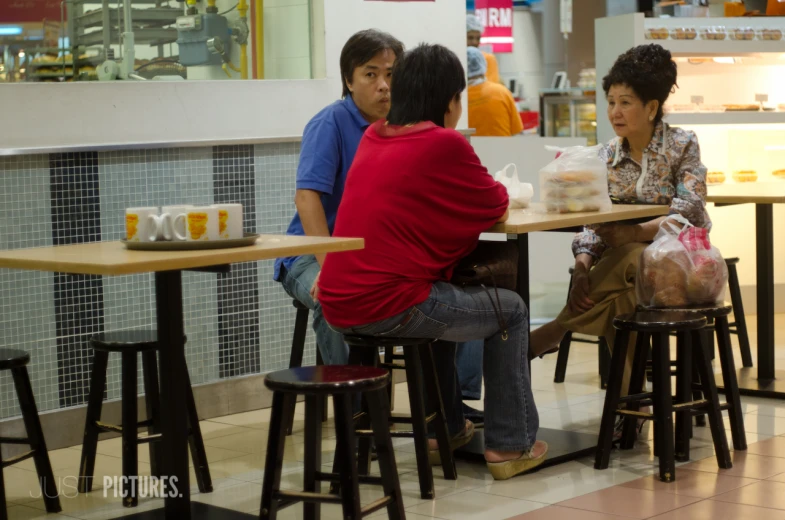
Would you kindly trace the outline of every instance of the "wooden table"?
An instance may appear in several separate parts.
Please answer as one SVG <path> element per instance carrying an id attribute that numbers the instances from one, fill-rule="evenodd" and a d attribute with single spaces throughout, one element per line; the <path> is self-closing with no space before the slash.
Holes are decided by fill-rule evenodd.
<path id="1" fill-rule="evenodd" d="M 182 270 L 210 270 L 233 263 L 271 259 L 295 255 L 325 253 L 362 249 L 365 245 L 363 239 L 306 237 L 262 235 L 254 246 L 215 250 L 167 252 L 128 251 L 121 242 L 105 242 L 5 251 L 0 251 L 0 267 L 31 270 L 111 276 L 155 272 L 156 309 L 158 337 L 164 347 L 160 349 L 160 372 L 167 376 L 160 378 L 163 468 L 163 475 L 176 479 L 178 496 L 165 496 L 165 508 L 121 517 L 130 520 L 187 520 L 193 518 L 204 519 L 251 520 L 254 516 L 200 503 L 191 503 L 190 496 L 185 380 L 174 368 L 185 365 L 182 287 Z"/>
<path id="2" fill-rule="evenodd" d="M 785 398 L 785 373 L 775 369 L 774 261 L 773 204 L 785 204 L 785 182 L 779 181 L 768 183 L 741 183 L 710 187 L 706 200 L 720 206 L 743 204 L 756 204 L 756 272 L 757 294 L 757 348 L 758 356 L 757 378 L 750 368 L 741 368 L 738 373 L 739 390 L 742 395 L 752 395 L 766 397 Z M 719 390 L 724 390 L 720 384 Z"/>
<path id="3" fill-rule="evenodd" d="M 576 231 L 586 225 L 625 221 L 629 223 L 650 220 L 667 214 L 669 210 L 668 206 L 658 205 L 614 205 L 610 211 L 560 214 L 554 213 L 546 213 L 543 204 L 536 203 L 524 210 L 512 210 L 508 221 L 496 225 L 489 229 L 488 233 L 506 233 L 508 240 L 517 240 L 519 254 L 518 263 L 518 292 L 530 310 L 530 293 L 528 233 L 547 231 Z M 593 453 L 597 443 L 597 435 L 544 428 L 539 428 L 538 439 L 548 442 L 549 448 L 547 460 L 543 463 L 543 467 L 551 466 L 576 459 Z M 471 442 L 455 453 L 473 458 L 484 457 L 484 433 L 480 427 L 476 432 Z M 569 250 L 553 254 L 570 254 Z"/>

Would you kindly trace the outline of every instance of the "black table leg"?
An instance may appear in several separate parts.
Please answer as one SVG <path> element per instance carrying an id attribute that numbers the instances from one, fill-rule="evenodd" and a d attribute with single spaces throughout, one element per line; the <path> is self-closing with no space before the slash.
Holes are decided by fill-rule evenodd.
<path id="1" fill-rule="evenodd" d="M 775 378 L 774 320 L 774 280 L 773 223 L 773 204 L 756 204 L 756 236 L 757 290 L 757 309 L 758 321 L 757 325 L 758 373 L 758 378 L 760 382 L 770 381 Z"/>
<path id="2" fill-rule="evenodd" d="M 518 293 L 522 298 L 528 310 L 530 305 L 529 261 L 528 234 L 517 235 L 518 253 L 518 271 L 517 275 Z"/>

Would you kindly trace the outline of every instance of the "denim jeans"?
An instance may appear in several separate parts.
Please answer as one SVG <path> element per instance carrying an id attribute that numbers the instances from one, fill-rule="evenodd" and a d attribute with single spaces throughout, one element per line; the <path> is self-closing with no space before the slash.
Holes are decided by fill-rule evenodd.
<path id="1" fill-rule="evenodd" d="M 313 312 L 313 326 L 316 336 L 316 341 L 323 360 L 326 365 L 346 364 L 348 360 L 349 350 L 343 339 L 342 335 L 330 328 L 323 316 L 320 304 L 314 301 L 310 294 L 311 288 L 320 270 L 320 266 L 313 255 L 308 255 L 300 258 L 293 263 L 289 271 L 282 266 L 281 282 L 284 289 L 291 297 L 299 301 Z"/>
<path id="2" fill-rule="evenodd" d="M 496 303 L 482 287 L 461 288 L 444 282 L 436 282 L 426 300 L 396 316 L 374 323 L 339 330 L 343 333 L 382 336 L 432 338 L 441 340 L 433 344 L 433 351 L 450 434 L 456 434 L 464 428 L 461 393 L 456 370 L 456 342 L 465 342 L 485 337 L 482 364 L 485 383 L 485 448 L 504 451 L 517 451 L 528 450 L 534 445 L 539 425 L 539 419 L 532 393 L 528 362 L 528 311 L 519 295 L 511 291 L 500 289 L 501 313 L 506 324 L 507 339 L 503 339 L 501 326 L 493 307 Z"/>
<path id="3" fill-rule="evenodd" d="M 482 396 L 482 365 L 484 346 L 484 340 L 476 340 L 463 343 L 458 345 L 456 356 L 457 375 L 459 382 L 462 396 L 464 400 L 480 400 Z"/>

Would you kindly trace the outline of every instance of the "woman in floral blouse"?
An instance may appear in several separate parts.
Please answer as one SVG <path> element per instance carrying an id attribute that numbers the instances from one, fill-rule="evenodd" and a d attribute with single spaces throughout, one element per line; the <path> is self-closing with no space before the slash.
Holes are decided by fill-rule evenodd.
<path id="1" fill-rule="evenodd" d="M 603 80 L 603 88 L 608 101 L 608 117 L 617 136 L 601 149 L 601 157 L 607 162 L 609 193 L 623 203 L 643 203 L 669 205 L 671 214 L 680 213 L 695 226 L 709 228 L 711 223 L 705 208 L 706 186 L 706 168 L 701 162 L 698 142 L 695 133 L 671 127 L 662 121 L 663 105 L 676 84 L 677 68 L 668 51 L 655 43 L 634 48 L 621 55 Z M 531 334 L 532 355 L 541 355 L 558 349 L 558 343 L 567 331 L 605 337 L 609 345 L 613 345 L 615 334 L 612 321 L 617 315 L 633 312 L 636 306 L 634 285 L 641 251 L 653 240 L 664 217 L 635 225 L 615 224 L 587 227 L 575 237 L 572 248 L 575 259 L 572 287 L 568 303 L 556 319 Z M 623 385 L 626 392 L 634 348 L 630 348 Z"/>

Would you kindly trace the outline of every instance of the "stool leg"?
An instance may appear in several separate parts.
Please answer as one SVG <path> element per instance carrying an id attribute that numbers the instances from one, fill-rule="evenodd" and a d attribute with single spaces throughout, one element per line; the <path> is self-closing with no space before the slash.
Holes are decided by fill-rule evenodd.
<path id="1" fill-rule="evenodd" d="M 192 387 L 190 381 L 187 366 L 183 366 L 187 396 L 187 414 L 189 422 L 189 446 L 193 462 L 198 488 L 201 493 L 213 492 L 213 489 L 209 467 L 202 435 Z"/>
<path id="2" fill-rule="evenodd" d="M 337 394 L 333 396 L 337 443 L 343 446 L 342 451 L 344 455 L 338 460 L 343 516 L 343 520 L 360 520 L 362 516 L 360 504 L 359 482 L 356 459 L 354 453 L 355 440 L 352 408 L 353 394 Z"/>
<path id="3" fill-rule="evenodd" d="M 94 351 L 93 364 L 90 377 L 90 384 L 83 437 L 83 445 L 81 457 L 78 489 L 79 493 L 89 493 L 92 489 L 98 439 L 100 431 L 97 424 L 100 419 L 107 373 L 108 353 L 103 351 Z"/>
<path id="4" fill-rule="evenodd" d="M 720 408 L 718 395 L 711 365 L 707 346 L 703 343 L 700 331 L 694 331 L 692 339 L 697 348 L 695 350 L 696 354 L 695 358 L 698 365 L 699 372 L 704 390 L 704 396 L 709 401 L 708 410 L 708 418 L 719 468 L 728 469 L 732 467 L 726 434 L 724 429 L 722 413 Z"/>
<path id="5" fill-rule="evenodd" d="M 260 509 L 260 520 L 276 520 L 279 501 L 274 498 L 274 493 L 279 490 L 282 471 L 285 443 L 286 426 L 284 419 L 290 406 L 294 406 L 296 395 L 279 392 L 274 392 L 268 439 Z"/>
<path id="6" fill-rule="evenodd" d="M 685 403 L 692 400 L 692 378 L 693 370 L 692 366 L 693 350 L 689 332 L 679 332 L 677 336 L 677 399 L 679 403 Z M 690 457 L 690 437 L 692 421 L 692 415 L 690 411 L 685 410 L 677 413 L 675 429 L 676 431 L 675 460 L 686 463 Z"/>
<path id="7" fill-rule="evenodd" d="M 609 347 L 605 338 L 600 336 L 598 339 L 598 365 L 601 382 L 601 389 L 606 389 L 607 387 L 608 375 L 611 355 Z"/>
<path id="8" fill-rule="evenodd" d="M 628 395 L 635 395 L 643 392 L 645 385 L 646 366 L 650 343 L 650 334 L 643 332 L 638 332 L 636 337 L 635 352 L 628 391 Z M 638 435 L 638 419 L 634 416 L 625 416 L 623 424 L 622 436 L 620 443 L 620 449 L 628 450 L 633 448 Z M 633 411 L 639 411 L 640 407 L 638 402 L 632 402 L 627 404 L 626 409 Z"/>
<path id="9" fill-rule="evenodd" d="M 405 365 L 411 413 L 412 426 L 421 494 L 422 499 L 434 499 L 434 489 L 432 469 L 429 459 L 428 452 L 427 426 L 425 420 L 425 413 L 423 395 L 423 383 L 420 359 L 417 350 L 422 347 L 410 346 L 404 346 Z"/>
<path id="10" fill-rule="evenodd" d="M 729 279 L 729 283 L 733 313 L 743 363 L 743 367 L 752 367 L 753 365 L 745 315 L 736 266 L 735 264 L 728 265 Z"/>
<path id="11" fill-rule="evenodd" d="M 706 427 L 706 418 L 704 414 L 695 415 L 695 425 L 699 427 Z M 693 362 L 693 384 L 700 384 L 700 377 L 697 364 Z M 698 389 L 693 389 L 693 400 L 701 400 L 703 396 L 703 392 Z"/>
<path id="12" fill-rule="evenodd" d="M 612 446 L 615 420 L 618 407 L 621 390 L 623 370 L 628 348 L 629 332 L 625 330 L 618 330 L 611 360 L 608 388 L 605 399 L 595 459 L 595 469 L 607 469 L 609 462 Z"/>
<path id="13" fill-rule="evenodd" d="M 357 439 L 358 450 L 357 461 L 358 473 L 361 475 L 369 475 L 372 458 L 371 453 L 372 439 L 364 436 Z M 360 359 L 360 363 L 365 366 L 378 366 L 379 360 L 379 355 L 378 348 L 359 348 Z M 371 426 L 371 421 L 368 403 L 363 393 L 360 397 L 362 414 L 356 423 L 357 429 L 366 430 L 370 430 Z"/>
<path id="14" fill-rule="evenodd" d="M 321 470 L 322 424 L 321 420 L 322 414 L 323 396 L 308 394 L 305 397 L 305 415 L 304 488 L 304 492 L 320 492 L 320 484 L 315 474 Z M 303 501 L 304 520 L 320 520 L 321 507 L 319 503 Z"/>
<path id="15" fill-rule="evenodd" d="M 394 399 L 393 371 L 390 370 L 391 377 L 387 386 L 387 390 L 389 405 L 389 409 L 392 410 L 393 409 Z M 384 354 L 384 363 L 387 365 L 391 365 L 394 361 L 393 355 L 394 353 L 394 347 L 386 347 Z"/>
<path id="16" fill-rule="evenodd" d="M 653 333 L 653 349 L 652 353 L 654 408 L 655 420 L 659 425 L 656 441 L 659 447 L 658 454 L 659 460 L 660 480 L 664 482 L 671 482 L 675 480 L 674 432 L 673 423 L 673 407 L 671 388 L 670 350 L 669 341 L 669 335 L 661 332 Z"/>
<path id="17" fill-rule="evenodd" d="M 4 480 L 2 468 L 2 455 L 0 452 L 0 520 L 9 520 L 7 511 L 6 502 L 6 498 L 4 486 Z"/>
<path id="18" fill-rule="evenodd" d="M 568 362 L 569 354 L 572 338 L 572 331 L 567 331 L 560 343 L 557 355 L 557 359 L 554 377 L 554 383 L 563 383 L 565 379 Z"/>
<path id="19" fill-rule="evenodd" d="M 441 393 L 438 382 L 438 376 L 435 366 L 431 344 L 426 344 L 417 349 L 424 376 L 425 394 L 427 398 L 426 417 L 436 412 L 437 416 L 433 420 L 435 433 L 438 444 L 445 480 L 457 480 L 457 473 L 453 453 L 450 447 L 450 440 Z"/>
<path id="20" fill-rule="evenodd" d="M 329 396 L 325 394 L 323 398 L 322 413 L 322 419 L 321 417 L 322 422 L 328 422 L 328 402 Z M 316 344 L 316 366 L 323 366 L 324 362 L 319 348 L 318 344 Z"/>
<path id="21" fill-rule="evenodd" d="M 727 315 L 716 318 L 715 322 L 721 367 L 726 399 L 730 405 L 729 418 L 732 434 L 734 450 L 747 450 L 747 445 L 741 403 L 735 367 L 735 363 L 732 350 Z"/>
<path id="22" fill-rule="evenodd" d="M 161 433 L 160 422 L 160 395 L 158 378 L 157 353 L 153 350 L 142 352 L 143 377 L 145 394 L 145 401 L 147 416 L 151 423 L 148 429 L 148 434 L 153 435 Z M 162 470 L 163 466 L 160 442 L 153 441 L 148 443 L 150 456 L 151 474 L 158 477 L 162 477 Z"/>
<path id="23" fill-rule="evenodd" d="M 136 486 L 136 482 L 128 477 L 134 477 L 138 475 L 138 430 L 137 423 L 138 417 L 137 394 L 137 352 L 122 353 L 121 381 L 122 433 L 122 473 L 125 478 L 121 489 L 124 507 L 135 507 L 138 503 L 138 490 Z"/>
<path id="24" fill-rule="evenodd" d="M 366 396 L 370 405 L 371 417 L 379 467 L 385 496 L 393 497 L 387 507 L 389 520 L 404 520 L 405 516 L 397 469 L 389 426 L 390 415 L 385 390 L 368 392 Z"/>
<path id="25" fill-rule="evenodd" d="M 62 511 L 58 491 L 51 466 L 30 380 L 26 366 L 21 366 L 11 370 L 22 414 L 30 449 L 34 451 L 33 458 L 42 492 L 46 510 L 50 513 L 56 513 Z"/>
<path id="26" fill-rule="evenodd" d="M 309 309 L 298 309 L 296 314 L 294 331 L 290 356 L 289 368 L 294 368 L 301 367 L 304 354 L 304 347 L 306 338 L 308 322 Z M 296 400 L 293 400 L 290 409 L 285 410 L 284 422 L 287 426 L 286 435 L 291 435 L 294 415 L 295 411 Z"/>

